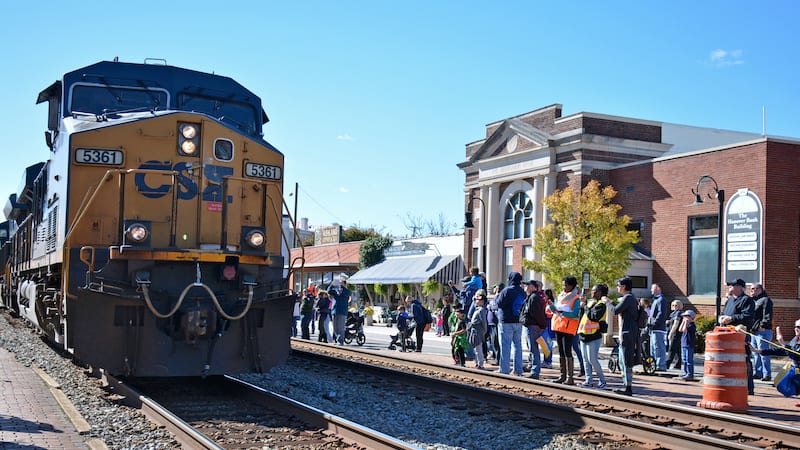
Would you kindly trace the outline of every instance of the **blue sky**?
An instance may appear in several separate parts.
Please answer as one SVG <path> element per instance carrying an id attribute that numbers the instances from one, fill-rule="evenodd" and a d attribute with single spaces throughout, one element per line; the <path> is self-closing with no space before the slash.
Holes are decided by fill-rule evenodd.
<path id="1" fill-rule="evenodd" d="M 438 222 L 440 214 L 458 230 L 463 222 L 463 174 L 455 165 L 465 159 L 465 144 L 484 138 L 485 124 L 559 102 L 565 115 L 585 111 L 698 126 L 753 132 L 762 131 L 762 106 L 766 111 L 766 134 L 800 138 L 798 117 L 800 42 L 796 25 L 800 4 L 794 1 L 546 2 L 405 1 L 268 1 L 211 3 L 203 2 L 69 2 L 31 1 L 4 10 L 4 25 L 0 29 L 4 107 L 0 111 L 6 152 L 0 171 L 0 199 L 16 191 L 24 167 L 48 157 L 43 135 L 46 125 L 46 105 L 35 105 L 36 95 L 65 72 L 102 60 L 141 62 L 146 58 L 163 58 L 173 65 L 230 76 L 261 96 L 271 121 L 265 127 L 265 138 L 286 154 L 285 189 L 289 194 L 299 182 L 298 215 L 316 226 L 332 223 L 370 227 L 398 236 L 409 235 L 403 220 L 410 216 Z"/>

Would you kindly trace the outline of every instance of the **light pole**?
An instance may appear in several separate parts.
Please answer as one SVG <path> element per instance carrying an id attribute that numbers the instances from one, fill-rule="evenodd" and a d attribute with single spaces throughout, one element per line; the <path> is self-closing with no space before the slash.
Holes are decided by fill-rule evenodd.
<path id="1" fill-rule="evenodd" d="M 705 196 L 709 199 L 716 197 L 718 201 L 718 239 L 717 262 L 716 307 L 716 319 L 717 321 L 721 313 L 721 297 L 722 275 L 723 234 L 723 221 L 725 193 L 724 190 L 720 189 L 715 179 L 709 175 L 702 175 L 699 179 L 695 188 L 692 192 L 695 196 L 695 202 L 689 206 L 702 205 L 704 202 L 703 196 L 700 192 L 705 192 Z M 705 186 L 705 191 L 700 190 Z"/>
<path id="2" fill-rule="evenodd" d="M 292 247 L 295 248 L 297 247 L 297 218 L 298 198 L 298 194 L 299 184 L 297 181 L 295 184 L 295 190 L 293 194 L 291 193 L 288 195 L 290 196 L 294 195 L 294 209 L 293 213 L 292 220 L 294 224 L 293 231 Z"/>
<path id="3" fill-rule="evenodd" d="M 481 263 L 482 265 L 481 270 L 485 272 L 487 271 L 486 262 L 486 236 L 487 232 L 486 225 L 486 206 L 484 201 L 479 197 L 470 196 L 468 203 L 468 210 L 465 214 L 465 221 L 464 228 L 474 228 L 472 221 L 472 200 L 478 200 L 482 206 L 481 229 Z"/>

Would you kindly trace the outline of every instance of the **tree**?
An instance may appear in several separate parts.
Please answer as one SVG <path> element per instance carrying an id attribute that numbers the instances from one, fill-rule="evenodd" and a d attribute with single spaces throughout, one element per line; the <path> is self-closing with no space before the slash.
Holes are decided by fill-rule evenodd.
<path id="1" fill-rule="evenodd" d="M 639 240 L 638 231 L 627 231 L 630 218 L 626 215 L 618 216 L 621 206 L 610 202 L 618 193 L 610 186 L 601 189 L 598 181 L 592 179 L 580 193 L 569 187 L 555 192 L 543 201 L 552 221 L 535 231 L 534 251 L 542 256 L 540 261 L 523 260 L 523 267 L 542 273 L 550 283 L 558 284 L 564 276 L 572 275 L 579 279 L 584 269 L 590 270 L 593 285 L 599 283 L 612 284 L 616 279 L 624 275 L 630 264 L 628 258 L 634 244 Z"/>
<path id="2" fill-rule="evenodd" d="M 360 258 L 359 265 L 361 269 L 380 263 L 384 260 L 383 250 L 392 245 L 393 241 L 391 238 L 379 236 L 368 236 L 361 245 L 359 250 L 360 254 Z"/>
<path id="3" fill-rule="evenodd" d="M 433 236 L 450 235 L 457 227 L 456 222 L 448 222 L 443 212 L 440 212 L 437 219 L 426 219 L 419 215 L 414 215 L 410 212 L 407 212 L 403 222 L 404 227 L 409 231 L 411 237 L 416 237 L 424 235 Z"/>
<path id="4" fill-rule="evenodd" d="M 414 216 L 410 212 L 406 212 L 406 218 L 402 220 L 404 227 L 411 233 L 410 237 L 416 237 L 422 234 L 425 224 L 424 220 L 421 215 Z"/>
<path id="5" fill-rule="evenodd" d="M 360 228 L 356 225 L 352 225 L 342 231 L 342 237 L 341 242 L 346 242 L 363 241 L 370 237 L 379 237 L 382 235 L 372 227 L 366 229 Z"/>
<path id="6" fill-rule="evenodd" d="M 426 221 L 425 226 L 427 231 L 429 235 L 434 236 L 442 236 L 451 234 L 457 226 L 457 224 L 453 222 L 448 222 L 443 212 L 439 212 L 438 220 L 430 220 Z"/>

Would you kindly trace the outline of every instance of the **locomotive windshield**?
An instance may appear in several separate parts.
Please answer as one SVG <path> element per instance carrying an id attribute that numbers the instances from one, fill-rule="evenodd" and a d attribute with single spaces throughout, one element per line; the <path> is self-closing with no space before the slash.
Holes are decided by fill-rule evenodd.
<path id="1" fill-rule="evenodd" d="M 160 89 L 145 89 L 104 85 L 85 85 L 77 84 L 73 87 L 70 111 L 100 115 L 105 113 L 138 110 L 164 110 L 168 104 L 168 93 Z"/>
<path id="2" fill-rule="evenodd" d="M 258 131 L 258 126 L 256 121 L 257 115 L 252 105 L 224 99 L 185 93 L 178 95 L 177 102 L 178 109 L 189 111 L 201 112 L 233 125 L 236 128 L 248 134 L 254 134 Z"/>
<path id="3" fill-rule="evenodd" d="M 90 84 L 75 84 L 72 90 L 70 110 L 73 113 L 86 113 L 96 115 L 102 115 L 115 112 L 152 111 L 165 110 L 169 109 L 169 94 L 166 90 L 157 88 L 144 88 Z M 181 93 L 177 95 L 176 108 L 183 111 L 190 111 L 203 113 L 227 123 L 245 133 L 253 135 L 259 132 L 258 115 L 251 104 L 234 101 L 230 99 L 190 93 Z"/>

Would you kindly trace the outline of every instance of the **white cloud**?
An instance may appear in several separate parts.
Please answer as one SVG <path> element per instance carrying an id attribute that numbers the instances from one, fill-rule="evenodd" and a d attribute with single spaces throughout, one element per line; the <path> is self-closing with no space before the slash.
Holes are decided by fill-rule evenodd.
<path id="1" fill-rule="evenodd" d="M 743 51 L 739 49 L 733 50 L 716 49 L 710 52 L 709 59 L 710 64 L 717 67 L 725 67 L 727 66 L 744 64 L 743 55 Z"/>
<path id="2" fill-rule="evenodd" d="M 339 191 L 343 193 L 348 193 L 349 191 L 349 189 L 345 187 L 341 187 L 340 186 Z"/>
<path id="3" fill-rule="evenodd" d="M 338 135 L 336 139 L 338 140 L 345 141 L 352 141 L 353 139 L 349 134 L 345 133 L 346 134 Z"/>

